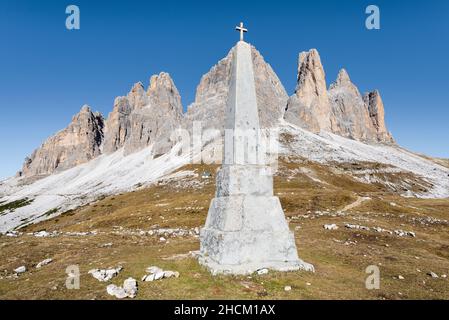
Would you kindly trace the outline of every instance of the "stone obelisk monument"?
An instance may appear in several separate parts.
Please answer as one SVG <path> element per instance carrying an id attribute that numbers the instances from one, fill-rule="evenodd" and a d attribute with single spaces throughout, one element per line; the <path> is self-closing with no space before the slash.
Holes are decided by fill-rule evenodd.
<path id="1" fill-rule="evenodd" d="M 212 200 L 205 225 L 200 231 L 201 251 L 199 262 L 206 267 L 214 274 L 222 273 L 229 274 L 248 274 L 263 268 L 285 271 L 290 271 L 303 269 L 313 271 L 313 266 L 300 260 L 298 256 L 293 233 L 289 229 L 279 199 L 273 195 L 273 179 L 269 165 L 263 162 L 264 157 L 260 155 L 260 130 L 251 50 L 251 46 L 243 40 L 243 33 L 247 32 L 242 23 L 236 29 L 240 31 L 240 40 L 233 49 L 232 71 L 226 113 L 223 164 L 217 176 L 216 197 Z"/>

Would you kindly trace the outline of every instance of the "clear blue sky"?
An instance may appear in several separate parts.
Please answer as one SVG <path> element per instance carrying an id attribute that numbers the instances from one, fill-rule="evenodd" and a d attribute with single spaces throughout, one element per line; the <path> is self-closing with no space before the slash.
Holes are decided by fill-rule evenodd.
<path id="1" fill-rule="evenodd" d="M 289 94 L 293 92 L 295 86 L 298 52 L 312 48 L 319 50 L 327 75 L 327 83 L 334 81 L 340 67 L 345 67 L 361 92 L 379 88 L 385 103 L 387 124 L 399 144 L 412 150 L 436 156 L 449 158 L 449 0 L 409 1 L 352 0 L 342 1 L 232 1 L 46 1 L 0 0 L 0 148 L 1 152 L 0 177 L 12 176 L 21 166 L 24 158 L 43 142 L 46 138 L 67 125 L 83 104 L 87 103 L 106 116 L 112 109 L 114 97 L 126 94 L 134 82 L 141 81 L 147 84 L 150 75 L 164 71 L 171 74 L 182 96 L 184 107 L 193 101 L 196 87 L 202 74 L 223 57 L 239 38 L 233 27 L 242 19 L 250 30 L 246 39 L 257 47 L 278 74 Z M 81 31 L 68 31 L 65 27 L 65 7 L 70 4 L 77 4 L 81 11 Z M 381 30 L 371 32 L 365 28 L 365 7 L 370 4 L 377 4 L 381 11 Z"/>

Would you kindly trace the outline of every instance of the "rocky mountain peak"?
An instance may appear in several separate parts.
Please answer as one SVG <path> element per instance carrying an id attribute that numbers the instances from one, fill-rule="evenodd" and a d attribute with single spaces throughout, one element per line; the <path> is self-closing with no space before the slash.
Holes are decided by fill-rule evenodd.
<path id="1" fill-rule="evenodd" d="M 380 94 L 378 90 L 374 90 L 374 91 L 366 93 L 363 98 L 366 105 L 368 109 L 369 116 L 375 129 L 377 133 L 378 139 L 379 141 L 384 142 L 394 143 L 394 140 L 390 132 L 387 130 L 385 122 L 385 112 L 383 102 Z"/>
<path id="2" fill-rule="evenodd" d="M 90 106 L 86 104 L 84 105 L 83 105 L 78 115 L 82 113 L 90 113 L 92 112 Z"/>
<path id="3" fill-rule="evenodd" d="M 304 103 L 308 105 L 312 104 L 315 97 L 325 97 L 327 88 L 324 69 L 322 65 L 319 53 L 316 49 L 312 49 L 307 52 L 300 52 L 298 60 L 298 71 L 296 91 L 296 95 L 303 100 Z"/>
<path id="4" fill-rule="evenodd" d="M 181 101 L 181 97 L 178 90 L 175 85 L 173 80 L 169 73 L 162 72 L 158 75 L 153 75 L 150 79 L 150 83 L 147 92 L 150 102 L 152 106 L 156 106 L 160 108 L 168 108 L 169 110 L 173 110 L 178 114 L 182 114 L 183 110 Z"/>
<path id="5" fill-rule="evenodd" d="M 224 113 L 228 95 L 231 72 L 231 63 L 235 48 L 234 46 L 229 52 L 226 57 L 222 59 L 205 74 L 202 77 L 196 91 L 195 102 L 189 106 L 186 117 L 185 126 L 191 126 L 192 121 L 201 121 L 204 128 L 223 129 L 225 116 Z M 255 47 L 251 45 L 251 49 L 256 89 L 256 93 L 260 123 L 261 127 L 265 128 L 275 126 L 282 117 L 284 112 L 286 102 L 288 98 L 287 94 L 281 82 L 271 67 Z"/>
<path id="6" fill-rule="evenodd" d="M 126 97 L 119 97 L 115 99 L 114 107 L 106 122 L 104 147 L 103 149 L 105 153 L 111 153 L 123 147 L 126 155 L 140 150 L 148 146 L 153 145 L 153 149 L 158 153 L 170 147 L 171 143 L 169 137 L 174 128 L 179 127 L 181 122 L 183 109 L 180 95 L 172 79 L 168 73 L 162 72 L 160 74 L 151 76 L 149 86 L 146 91 L 141 82 L 136 83 Z"/>
<path id="7" fill-rule="evenodd" d="M 288 101 L 285 116 L 286 120 L 313 132 L 320 132 L 322 129 L 327 131 L 331 129 L 330 114 L 330 108 L 324 69 L 322 65 L 319 53 L 316 49 L 312 49 L 307 52 L 300 52 L 298 60 L 298 69 L 297 84 L 295 93 Z"/>
<path id="8" fill-rule="evenodd" d="M 295 93 L 288 101 L 284 118 L 287 121 L 313 132 L 328 131 L 352 139 L 368 142 L 392 142 L 391 136 L 386 130 L 383 118 L 383 105 L 378 95 L 374 94 L 362 97 L 358 89 L 352 82 L 346 69 L 341 69 L 336 79 L 327 91 L 325 74 L 318 51 L 314 48 L 306 52 L 299 53 L 297 85 Z"/>
<path id="9" fill-rule="evenodd" d="M 348 73 L 347 73 L 346 69 L 342 68 L 339 72 L 336 80 L 334 84 L 336 86 L 344 86 L 352 83 Z"/>
<path id="10" fill-rule="evenodd" d="M 150 146 L 154 156 L 162 154 L 170 149 L 174 142 L 170 138 L 172 132 L 180 126 L 191 129 L 193 121 L 201 121 L 203 129 L 223 129 L 231 72 L 231 61 L 236 48 L 232 48 L 227 55 L 214 66 L 202 77 L 196 91 L 195 101 L 184 116 L 180 95 L 170 74 L 163 72 L 151 76 L 148 89 L 140 82 L 135 83 L 127 95 L 115 98 L 113 109 L 105 122 L 101 114 L 92 112 L 90 106 L 84 105 L 68 127 L 51 137 L 26 160 L 23 166 L 23 175 L 27 176 L 47 174 L 85 162 L 102 153 L 111 153 L 123 148 L 126 155 Z M 313 132 L 328 131 L 345 137 L 368 142 L 394 142 L 385 125 L 383 103 L 378 91 L 369 92 L 363 98 L 345 70 L 341 69 L 336 80 L 327 91 L 325 73 L 318 50 L 314 49 L 300 53 L 298 57 L 297 82 L 295 92 L 289 99 L 281 82 L 271 67 L 256 48 L 251 46 L 257 101 L 261 128 L 277 126 L 282 116 L 287 121 Z"/>
<path id="11" fill-rule="evenodd" d="M 134 84 L 127 96 L 128 101 L 130 105 L 134 108 L 141 108 L 147 105 L 148 104 L 148 100 L 143 84 L 140 82 L 136 82 L 138 83 Z"/>
<path id="12" fill-rule="evenodd" d="M 101 154 L 101 145 L 103 141 L 103 133 L 104 121 L 102 115 L 98 113 L 93 113 L 88 105 L 84 105 L 81 109 L 79 113 L 73 116 L 72 120 L 68 127 L 60 131 L 46 140 L 41 146 L 32 153 L 32 155 L 26 158 L 22 168 L 21 175 L 25 177 L 48 175 L 56 171 L 64 170 L 89 161 L 97 156 Z"/>
<path id="13" fill-rule="evenodd" d="M 346 69 L 342 68 L 339 72 L 337 76 L 337 79 L 331 84 L 329 88 L 329 92 L 340 90 L 346 90 L 348 94 L 349 93 L 360 98 L 361 99 L 362 98 L 358 89 L 352 82 Z"/>

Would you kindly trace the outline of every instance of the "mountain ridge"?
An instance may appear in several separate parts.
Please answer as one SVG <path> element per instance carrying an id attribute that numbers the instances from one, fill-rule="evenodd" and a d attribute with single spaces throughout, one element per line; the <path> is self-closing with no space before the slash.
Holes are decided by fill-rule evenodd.
<path id="1" fill-rule="evenodd" d="M 100 131 L 90 134 L 96 136 L 101 135 L 101 140 L 89 139 L 88 144 L 98 144 L 98 150 L 89 156 L 78 155 L 78 159 L 66 160 L 65 154 L 69 152 L 64 144 L 58 145 L 57 138 L 60 132 L 50 137 L 26 159 L 22 168 L 17 175 L 26 178 L 44 176 L 81 164 L 103 153 L 109 154 L 123 147 L 127 155 L 153 144 L 154 156 L 159 156 L 167 152 L 174 144 L 169 134 L 177 128 L 185 128 L 192 131 L 192 121 L 202 121 L 203 130 L 209 128 L 223 130 L 224 115 L 230 71 L 230 64 L 234 48 L 232 48 L 227 55 L 202 76 L 197 88 L 194 102 L 183 112 L 181 97 L 170 74 L 163 72 L 152 76 L 146 91 L 142 82 L 135 83 L 127 95 L 115 98 L 112 110 L 106 119 L 102 116 L 102 126 Z M 297 85 L 294 94 L 289 97 L 282 83 L 274 71 L 255 47 L 251 45 L 261 126 L 265 128 L 275 127 L 282 118 L 313 132 L 328 131 L 353 139 L 373 143 L 395 143 L 386 127 L 384 119 L 385 112 L 382 100 L 378 91 L 369 92 L 362 97 L 356 86 L 352 84 L 346 71 L 342 68 L 336 81 L 327 88 L 324 70 L 317 49 L 299 53 Z M 78 125 L 89 134 L 92 129 L 84 124 L 77 124 L 72 121 L 66 129 Z M 51 164 L 46 164 L 47 158 L 51 158 Z M 47 151 L 44 145 L 50 145 Z"/>

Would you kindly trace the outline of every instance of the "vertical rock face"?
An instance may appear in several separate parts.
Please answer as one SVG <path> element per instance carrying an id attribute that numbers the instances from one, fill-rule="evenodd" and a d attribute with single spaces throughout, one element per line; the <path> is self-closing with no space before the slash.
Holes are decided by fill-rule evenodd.
<path id="1" fill-rule="evenodd" d="M 368 108 L 369 116 L 376 131 L 378 140 L 382 142 L 387 142 L 394 143 L 394 140 L 390 132 L 387 130 L 384 117 L 385 115 L 384 106 L 379 92 L 377 90 L 364 94 L 364 101 Z"/>
<path id="2" fill-rule="evenodd" d="M 70 168 L 89 161 L 102 153 L 100 147 L 103 140 L 103 118 L 101 114 L 92 112 L 89 106 L 85 105 L 78 114 L 73 117 L 71 122 L 68 127 L 46 140 L 41 147 L 34 151 L 31 156 L 26 158 L 25 162 L 22 169 L 21 175 L 25 177 L 40 175 L 47 175 L 54 172 Z"/>
<path id="3" fill-rule="evenodd" d="M 377 136 L 376 131 L 372 124 L 368 113 L 368 109 L 364 102 L 362 97 L 357 88 L 351 81 L 345 69 L 341 69 L 335 82 L 330 86 L 329 93 L 329 98 L 332 110 L 331 121 L 332 132 L 339 135 L 353 139 L 363 141 L 377 141 Z"/>
<path id="4" fill-rule="evenodd" d="M 298 71 L 297 84 L 295 93 L 288 101 L 285 114 L 285 119 L 290 122 L 316 133 L 322 130 L 331 130 L 330 113 L 330 106 L 327 91 L 324 69 L 322 65 L 320 57 L 316 49 L 312 49 L 308 52 L 304 52 L 300 53 L 298 61 Z"/>
<path id="5" fill-rule="evenodd" d="M 186 125 L 190 126 L 192 121 L 202 121 L 203 128 L 214 128 L 222 130 L 224 127 L 224 116 L 230 83 L 232 58 L 235 50 L 235 46 L 230 51 L 226 57 L 220 61 L 206 74 L 202 78 L 197 88 L 195 102 L 189 106 L 186 116 Z M 266 63 L 260 53 L 253 47 L 251 47 L 251 52 L 254 69 L 254 74 L 259 115 L 261 127 L 264 128 L 275 126 L 279 119 L 283 117 L 283 112 L 288 96 L 282 84 L 270 65 Z"/>
<path id="6" fill-rule="evenodd" d="M 130 117 L 131 134 L 125 144 L 125 154 L 136 152 L 152 144 L 153 146 L 153 155 L 157 156 L 169 151 L 173 144 L 170 139 L 173 131 L 180 127 L 183 112 L 180 95 L 169 74 L 165 73 L 152 76 L 150 80 L 150 84 L 146 93 L 147 101 L 146 106 L 139 108 L 135 108 Z"/>
<path id="7" fill-rule="evenodd" d="M 131 106 L 127 97 L 117 97 L 114 102 L 113 111 L 109 115 L 105 123 L 105 139 L 103 149 L 104 153 L 111 153 L 117 150 L 123 146 L 125 142 L 131 131 L 129 118 L 133 108 Z"/>
<path id="8" fill-rule="evenodd" d="M 368 142 L 394 143 L 392 136 L 385 128 L 383 103 L 377 90 L 362 97 L 356 86 L 352 83 L 348 74 L 345 69 L 341 69 L 335 82 L 327 89 L 324 69 L 318 53 L 314 48 L 307 52 L 303 52 L 299 54 L 297 86 L 294 95 L 289 98 L 284 116 L 285 120 L 313 132 L 328 131 L 352 139 Z"/>
<path id="9" fill-rule="evenodd" d="M 170 150 L 174 143 L 171 139 L 174 131 L 181 126 L 190 130 L 194 121 L 201 121 L 203 129 L 217 129 L 221 131 L 225 128 L 225 110 L 231 83 L 232 63 L 236 50 L 236 46 L 229 51 L 228 55 L 203 76 L 197 88 L 195 100 L 184 116 L 179 92 L 169 74 L 163 73 L 151 77 L 149 86 L 146 90 L 142 83 L 136 83 L 127 95 L 115 99 L 113 109 L 105 123 L 100 114 L 93 113 L 88 106 L 84 106 L 79 114 L 73 117 L 72 122 L 68 127 L 51 137 L 26 160 L 20 174 L 24 176 L 46 175 L 84 163 L 103 153 L 112 153 L 123 147 L 125 155 L 138 151 L 151 145 L 154 157 L 160 155 Z M 289 98 L 281 82 L 270 66 L 253 46 L 250 46 L 253 73 L 260 128 L 276 127 L 281 118 L 313 132 L 327 131 L 349 138 L 369 142 L 394 143 L 393 138 L 386 128 L 383 102 L 378 91 L 369 92 L 362 97 L 344 69 L 340 71 L 336 81 L 327 89 L 324 69 L 318 51 L 314 49 L 300 53 L 298 60 L 298 73 L 295 93 Z"/>
<path id="10" fill-rule="evenodd" d="M 169 150 L 172 145 L 170 138 L 173 131 L 180 126 L 182 117 L 182 107 L 180 95 L 173 81 L 168 73 L 162 73 L 151 77 L 149 88 L 145 91 L 142 83 L 135 84 L 129 94 L 125 97 L 118 97 L 115 101 L 113 110 L 110 114 L 106 122 L 104 152 L 111 153 L 123 147 L 126 155 L 140 150 L 150 145 L 153 145 L 153 154 L 158 155 Z"/>

